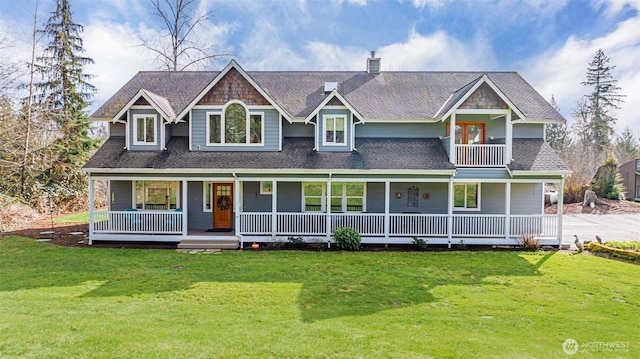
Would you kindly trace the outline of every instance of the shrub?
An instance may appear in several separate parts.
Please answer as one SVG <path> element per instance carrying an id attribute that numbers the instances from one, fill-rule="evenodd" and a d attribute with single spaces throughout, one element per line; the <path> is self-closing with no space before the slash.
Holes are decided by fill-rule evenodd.
<path id="1" fill-rule="evenodd" d="M 423 250 L 423 251 L 428 249 L 428 246 L 427 241 L 426 241 L 423 239 L 418 237 L 414 237 L 413 240 L 413 244 L 418 247 L 419 250 Z"/>
<path id="2" fill-rule="evenodd" d="M 540 245 L 539 240 L 535 238 L 536 237 L 532 234 L 523 234 L 518 240 L 519 245 L 524 249 L 527 250 L 535 251 L 540 249 Z"/>
<path id="3" fill-rule="evenodd" d="M 345 250 L 354 251 L 360 249 L 361 239 L 360 235 L 355 229 L 348 227 L 339 227 L 334 230 L 333 234 L 336 244 L 337 249 L 341 250 Z"/>
<path id="4" fill-rule="evenodd" d="M 286 247 L 289 248 L 303 248 L 307 247 L 305 242 L 301 236 L 293 237 L 295 236 L 289 236 L 287 239 Z"/>

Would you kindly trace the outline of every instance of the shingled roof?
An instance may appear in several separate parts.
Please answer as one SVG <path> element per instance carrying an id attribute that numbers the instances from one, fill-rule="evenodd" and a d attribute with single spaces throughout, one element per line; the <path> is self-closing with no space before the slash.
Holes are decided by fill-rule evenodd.
<path id="1" fill-rule="evenodd" d="M 525 120 L 564 121 L 561 115 L 530 85 L 516 72 L 382 72 L 378 74 L 371 74 L 361 71 L 247 71 L 246 73 L 282 108 L 295 118 L 306 118 L 327 95 L 323 90 L 324 82 L 337 82 L 340 95 L 342 95 L 365 119 L 430 119 L 435 117 L 437 113 L 451 98 L 461 94 L 472 83 L 484 74 L 494 83 L 525 116 Z M 94 119 L 111 119 L 143 88 L 167 99 L 176 114 L 181 113 L 205 88 L 220 72 L 139 72 L 112 97 L 90 116 Z"/>
<path id="2" fill-rule="evenodd" d="M 515 138 L 512 140 L 513 146 L 512 154 L 513 160 L 509 165 L 509 170 L 514 171 L 550 172 L 569 172 L 570 170 L 564 162 L 548 144 L 542 139 Z"/>
<path id="3" fill-rule="evenodd" d="M 84 169 L 178 169 L 231 170 L 250 169 L 286 171 L 291 170 L 421 170 L 456 170 L 451 164 L 439 139 L 383 139 L 379 138 L 357 139 L 358 151 L 346 152 L 318 152 L 313 150 L 314 138 L 284 138 L 282 151 L 260 152 L 228 151 L 188 151 L 188 138 L 175 136 L 168 142 L 166 151 L 129 151 L 124 149 L 125 137 L 110 137 L 85 165 Z"/>

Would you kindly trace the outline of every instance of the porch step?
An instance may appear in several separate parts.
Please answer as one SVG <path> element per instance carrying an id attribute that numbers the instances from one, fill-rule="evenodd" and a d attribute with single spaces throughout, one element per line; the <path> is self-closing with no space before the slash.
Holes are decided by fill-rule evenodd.
<path id="1" fill-rule="evenodd" d="M 237 249 L 239 246 L 239 240 L 235 239 L 184 239 L 179 242 L 177 249 Z"/>

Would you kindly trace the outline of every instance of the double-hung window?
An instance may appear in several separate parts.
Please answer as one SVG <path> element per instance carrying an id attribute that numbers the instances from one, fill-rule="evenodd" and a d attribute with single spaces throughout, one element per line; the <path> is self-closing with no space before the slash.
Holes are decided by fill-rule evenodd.
<path id="1" fill-rule="evenodd" d="M 346 145 L 346 131 L 347 117 L 344 115 L 323 115 L 323 126 L 324 130 L 323 145 Z"/>
<path id="2" fill-rule="evenodd" d="M 157 145 L 156 131 L 157 133 L 157 115 L 146 115 L 134 114 L 133 119 L 134 145 Z"/>
<path id="3" fill-rule="evenodd" d="M 221 113 L 207 113 L 207 145 L 233 144 L 234 145 L 262 145 L 264 128 L 263 113 L 250 113 L 242 103 L 236 102 L 232 102 L 227 105 Z"/>
<path id="4" fill-rule="evenodd" d="M 454 183 L 454 208 L 458 210 L 480 210 L 480 183 Z"/>

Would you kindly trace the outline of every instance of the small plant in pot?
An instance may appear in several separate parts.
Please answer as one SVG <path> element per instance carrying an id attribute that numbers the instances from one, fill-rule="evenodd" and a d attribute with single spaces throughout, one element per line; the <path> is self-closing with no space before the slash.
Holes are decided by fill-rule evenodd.
<path id="1" fill-rule="evenodd" d="M 359 250 L 361 245 L 361 237 L 359 233 L 355 229 L 348 227 L 339 227 L 334 230 L 333 235 L 336 245 L 337 249 L 341 250 L 354 251 Z"/>

